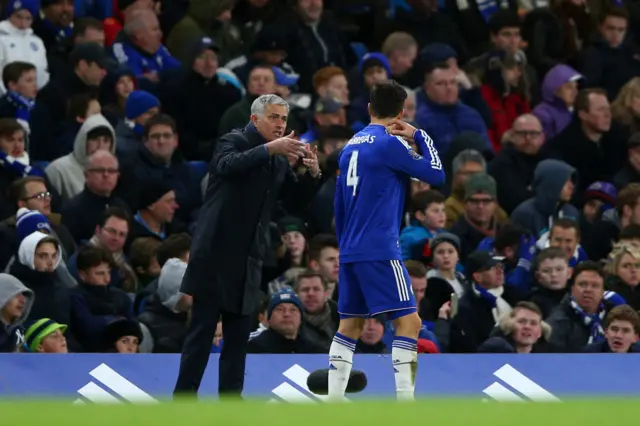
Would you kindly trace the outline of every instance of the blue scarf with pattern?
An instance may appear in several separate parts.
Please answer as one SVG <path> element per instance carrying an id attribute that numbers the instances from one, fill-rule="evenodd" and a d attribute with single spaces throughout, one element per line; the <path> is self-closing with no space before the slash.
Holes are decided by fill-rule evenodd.
<path id="1" fill-rule="evenodd" d="M 10 103 L 14 105 L 16 109 L 16 114 L 15 118 L 18 120 L 23 120 L 28 123 L 30 118 L 30 114 L 35 106 L 35 99 L 31 99 L 24 96 L 14 91 L 9 90 L 7 94 Z"/>

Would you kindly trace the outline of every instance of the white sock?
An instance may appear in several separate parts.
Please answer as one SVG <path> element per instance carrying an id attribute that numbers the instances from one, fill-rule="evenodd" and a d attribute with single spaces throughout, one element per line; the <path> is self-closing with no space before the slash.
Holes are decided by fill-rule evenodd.
<path id="1" fill-rule="evenodd" d="M 329 358 L 328 391 L 329 398 L 333 400 L 343 400 L 352 367 L 353 356 L 355 349 L 356 341 L 337 332 L 330 347 Z"/>
<path id="2" fill-rule="evenodd" d="M 402 336 L 396 336 L 392 345 L 392 357 L 394 370 L 397 395 L 398 400 L 407 401 L 414 401 L 415 378 L 417 366 L 417 340 Z"/>

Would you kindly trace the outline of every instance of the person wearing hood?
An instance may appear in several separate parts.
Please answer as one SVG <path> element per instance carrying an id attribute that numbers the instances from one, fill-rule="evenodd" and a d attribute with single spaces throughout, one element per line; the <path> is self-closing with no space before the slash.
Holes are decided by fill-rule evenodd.
<path id="1" fill-rule="evenodd" d="M 542 313 L 536 305 L 530 302 L 518 302 L 512 311 L 501 318 L 496 329 L 492 332 L 490 337 L 479 346 L 478 353 L 515 353 L 519 354 L 540 353 L 549 353 L 558 352 L 557 348 L 547 342 L 552 335 L 552 329 L 543 319 Z"/>
<path id="2" fill-rule="evenodd" d="M 158 280 L 157 291 L 145 302 L 143 311 L 139 317 L 139 321 L 147 326 L 153 336 L 155 353 L 180 353 L 187 331 L 188 312 L 192 303 L 192 296 L 180 292 L 180 286 L 188 264 L 179 258 L 171 258 L 164 263 Z"/>
<path id="3" fill-rule="evenodd" d="M 55 237 L 36 231 L 22 240 L 18 252 L 18 261 L 11 265 L 9 272 L 21 281 L 25 286 L 33 291 L 35 300 L 27 320 L 31 321 L 43 318 L 50 318 L 59 323 L 66 324 L 70 323 L 70 295 L 69 290 L 58 278 L 56 271 L 61 261 L 61 246 Z"/>
<path id="4" fill-rule="evenodd" d="M 627 81 L 640 74 L 640 62 L 637 58 L 636 51 L 633 45 L 625 40 L 628 32 L 629 16 L 627 11 L 620 7 L 611 7 L 602 14 L 598 27 L 599 37 L 588 47 L 583 50 L 580 60 L 581 64 L 580 70 L 585 77 L 588 87 L 596 87 L 604 89 L 609 100 L 613 100 Z"/>
<path id="5" fill-rule="evenodd" d="M 63 201 L 67 201 L 82 191 L 85 185 L 85 169 L 89 156 L 100 149 L 106 150 L 114 154 L 116 149 L 115 134 L 114 130 L 105 117 L 99 113 L 88 118 L 83 124 L 75 139 L 73 152 L 52 162 L 45 170 L 47 177 L 56 191 L 61 195 Z"/>
<path id="6" fill-rule="evenodd" d="M 578 85 L 584 81 L 584 77 L 575 70 L 567 65 L 559 64 L 554 67 L 545 75 L 542 86 L 542 102 L 535 107 L 532 112 L 540 121 L 546 139 L 550 140 L 567 127 L 572 120 L 574 107 L 574 103 L 578 93 Z"/>
<path id="7" fill-rule="evenodd" d="M 0 70 L 10 63 L 20 61 L 33 64 L 36 68 L 38 89 L 43 88 L 48 82 L 50 77 L 48 70 L 47 53 L 42 39 L 36 35 L 31 27 L 34 20 L 40 16 L 39 1 L 35 0 L 10 0 L 7 4 L 5 9 L 7 18 L 0 23 Z M 8 89 L 4 84 L 0 84 L 0 93 L 4 94 Z"/>
<path id="8" fill-rule="evenodd" d="M 486 103 L 492 112 L 492 124 L 488 128 L 489 138 L 493 146 L 494 152 L 499 153 L 503 145 L 503 136 L 512 126 L 517 117 L 531 111 L 530 104 L 529 84 L 524 69 L 525 61 L 523 53 L 519 51 L 511 54 L 503 50 L 499 50 L 490 53 L 486 58 L 483 81 L 481 89 L 482 95 Z"/>
<path id="9" fill-rule="evenodd" d="M 548 159 L 539 163 L 536 167 L 532 185 L 534 196 L 520 204 L 512 213 L 511 217 L 512 221 L 528 230 L 537 238 L 542 231 L 550 229 L 555 218 L 567 218 L 577 220 L 579 216 L 579 211 L 573 205 L 569 204 L 575 188 L 577 177 L 576 170 L 564 162 L 553 159 Z"/>
<path id="10" fill-rule="evenodd" d="M 102 109 L 102 113 L 116 130 L 116 135 L 118 136 L 117 124 L 125 118 L 126 108 L 126 101 L 131 93 L 136 89 L 136 80 L 132 70 L 125 66 L 121 66 L 107 75 L 100 86 L 100 93 L 99 98 Z"/>
<path id="11" fill-rule="evenodd" d="M 0 353 L 5 353 L 22 352 L 24 349 L 24 331 L 22 325 L 29 315 L 34 298 L 33 292 L 26 287 L 16 278 L 8 274 L 0 273 Z"/>
<path id="12" fill-rule="evenodd" d="M 199 40 L 205 37 L 213 39 L 220 46 L 223 62 L 234 57 L 242 52 L 242 41 L 236 38 L 230 29 L 233 8 L 237 0 L 191 0 L 185 16 L 173 26 L 167 38 L 166 43 L 168 49 L 181 63 L 186 64 L 190 63 L 192 58 L 191 46 Z"/>
<path id="13" fill-rule="evenodd" d="M 545 139 L 540 122 L 534 115 L 524 114 L 517 118 L 509 131 L 508 137 L 498 155 L 487 165 L 488 172 L 496 180 L 498 192 L 498 201 L 501 207 L 509 214 L 521 203 L 530 198 L 533 194 L 531 184 L 533 180 L 535 168 L 542 158 L 540 151 L 544 143 Z"/>
<path id="14" fill-rule="evenodd" d="M 147 91 L 139 90 L 135 90 L 126 96 L 124 104 L 124 118 L 119 121 L 115 129 L 117 152 L 120 161 L 125 160 L 135 154 L 139 148 L 143 143 L 144 126 L 149 119 L 160 112 L 161 105 L 159 99 Z"/>
<path id="15" fill-rule="evenodd" d="M 211 38 L 204 37 L 193 42 L 189 49 L 190 54 L 188 60 L 183 61 L 185 68 L 190 67 L 182 78 L 168 83 L 164 86 L 161 98 L 166 112 L 176 120 L 180 137 L 180 150 L 186 160 L 195 161 L 208 161 L 212 156 L 218 133 L 218 126 L 220 119 L 226 110 L 241 99 L 241 92 L 235 87 L 217 75 L 220 49 Z"/>

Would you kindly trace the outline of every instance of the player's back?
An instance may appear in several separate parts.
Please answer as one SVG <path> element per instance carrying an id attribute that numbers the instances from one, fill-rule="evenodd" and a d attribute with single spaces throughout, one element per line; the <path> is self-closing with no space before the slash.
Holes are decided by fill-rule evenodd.
<path id="1" fill-rule="evenodd" d="M 392 161 L 389 157 L 393 150 L 390 144 L 402 145 L 403 151 L 409 149 L 409 145 L 400 138 L 390 135 L 383 126 L 373 124 L 357 133 L 344 147 L 339 159 L 340 174 L 338 178 L 335 203 L 336 215 L 336 226 L 340 244 L 340 254 L 341 262 L 348 262 L 401 259 L 401 255 L 398 240 L 408 181 L 408 176 L 398 172 L 392 168 Z"/>

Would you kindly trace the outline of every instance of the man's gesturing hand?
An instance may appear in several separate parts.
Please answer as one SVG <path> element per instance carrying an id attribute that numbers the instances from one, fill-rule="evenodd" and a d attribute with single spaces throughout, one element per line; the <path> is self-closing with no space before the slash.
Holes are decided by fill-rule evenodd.
<path id="1" fill-rule="evenodd" d="M 294 132 L 293 131 L 288 135 L 269 142 L 265 145 L 268 153 L 271 155 L 280 155 L 290 157 L 294 157 L 301 158 L 306 156 L 306 144 L 297 140 L 293 139 Z"/>
<path id="2" fill-rule="evenodd" d="M 403 121 L 399 120 L 394 120 L 388 124 L 387 129 L 389 133 L 396 136 L 400 136 L 409 139 L 413 139 L 414 134 L 417 129 L 412 125 Z"/>

